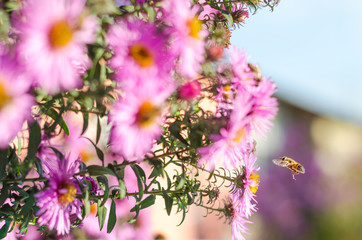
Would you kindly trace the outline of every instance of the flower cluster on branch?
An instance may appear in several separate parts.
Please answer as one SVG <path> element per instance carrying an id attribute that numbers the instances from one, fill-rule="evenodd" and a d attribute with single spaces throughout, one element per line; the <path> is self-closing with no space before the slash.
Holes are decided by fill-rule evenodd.
<path id="1" fill-rule="evenodd" d="M 231 33 L 261 7 L 275 7 L 279 1 L 233 0 L 87 0 L 8 0 L 0 3 L 0 149 L 0 239 L 12 234 L 23 239 L 35 232 L 44 236 L 71 235 L 81 238 L 107 238 L 112 235 L 132 239 L 153 239 L 148 224 L 147 208 L 153 205 L 157 198 L 164 198 L 166 214 L 171 215 L 173 210 L 182 214 L 182 224 L 190 205 L 196 205 L 206 209 L 206 215 L 214 213 L 231 222 L 233 239 L 244 239 L 250 216 L 257 210 L 255 196 L 259 183 L 254 133 L 265 137 L 278 110 L 277 100 L 273 95 L 276 89 L 275 84 L 261 74 L 259 66 L 249 62 L 246 53 L 230 45 Z M 221 199 L 219 190 L 223 187 L 229 189 L 229 199 Z M 201 171 L 209 175 L 204 180 Z M 76 231 L 81 226 L 86 232 Z"/>

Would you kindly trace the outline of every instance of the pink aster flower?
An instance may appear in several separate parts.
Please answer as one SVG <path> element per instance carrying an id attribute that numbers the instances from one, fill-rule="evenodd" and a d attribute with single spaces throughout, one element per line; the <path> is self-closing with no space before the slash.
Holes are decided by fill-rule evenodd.
<path id="1" fill-rule="evenodd" d="M 31 120 L 31 107 L 35 102 L 34 98 L 30 95 L 27 92 L 30 86 L 28 81 L 23 74 L 23 70 L 16 60 L 11 57 L 7 50 L 0 45 L 0 130 L 1 134 L 0 139 L 0 148 L 6 148 L 11 140 L 13 139 L 22 128 L 25 120 Z"/>
<path id="2" fill-rule="evenodd" d="M 95 17 L 86 15 L 84 10 L 85 0 L 30 0 L 25 2 L 20 15 L 14 15 L 15 26 L 20 32 L 20 41 L 18 47 L 18 51 L 22 60 L 25 64 L 29 73 L 34 79 L 36 84 L 51 94 L 81 86 L 82 82 L 80 76 L 91 64 L 90 60 L 87 56 L 87 49 L 85 44 L 95 41 L 95 34 L 97 23 Z"/>
<path id="3" fill-rule="evenodd" d="M 252 223 L 246 219 L 240 208 L 240 205 L 238 199 L 234 197 L 236 196 L 233 194 L 231 194 L 231 199 L 225 204 L 225 208 L 224 212 L 226 219 L 230 221 L 231 228 L 232 232 L 232 239 L 235 240 L 245 240 L 245 237 L 242 235 L 247 233 L 248 231 L 247 223 Z"/>
<path id="4" fill-rule="evenodd" d="M 244 163 L 245 164 L 243 168 L 244 172 L 240 178 L 240 182 L 236 188 L 233 195 L 233 198 L 239 205 L 241 213 L 247 218 L 251 217 L 252 212 L 256 212 L 257 209 L 256 206 L 255 194 L 258 188 L 259 184 L 259 176 L 257 172 L 260 168 L 254 165 L 257 158 L 256 157 L 253 152 L 245 152 L 242 154 Z"/>
<path id="5" fill-rule="evenodd" d="M 262 77 L 260 81 L 257 86 L 256 86 L 251 89 L 251 93 L 255 101 L 253 105 L 251 113 L 252 123 L 253 128 L 259 135 L 264 136 L 264 134 L 272 125 L 271 121 L 276 115 L 278 111 L 278 103 L 276 98 L 271 96 L 275 93 L 276 89 L 275 83 L 264 77 Z"/>
<path id="6" fill-rule="evenodd" d="M 180 57 L 178 65 L 178 70 L 183 76 L 194 79 L 201 70 L 201 64 L 204 60 L 204 55 L 205 51 L 204 44 L 204 39 L 207 35 L 207 31 L 203 29 L 202 24 L 197 15 L 199 8 L 196 6 L 191 7 L 191 2 L 186 0 L 164 0 L 165 18 L 166 23 L 170 25 L 170 31 L 173 37 L 172 46 L 172 50 Z"/>
<path id="7" fill-rule="evenodd" d="M 212 135 L 210 138 L 215 141 L 212 145 L 198 149 L 201 156 L 199 163 L 200 166 L 205 162 L 210 165 L 210 169 L 214 169 L 216 161 L 221 161 L 226 168 L 237 168 L 241 165 L 241 161 L 239 155 L 252 141 L 251 134 L 250 118 L 248 115 L 251 109 L 252 103 L 250 95 L 244 94 L 237 97 L 234 104 L 227 127 L 220 129 L 220 135 Z"/>
<path id="8" fill-rule="evenodd" d="M 75 215 L 81 220 L 81 206 L 82 204 L 80 200 L 76 198 L 76 194 L 81 194 L 79 187 L 75 180 L 73 179 L 73 175 L 79 170 L 79 161 L 70 162 L 68 158 L 64 159 L 58 159 L 56 166 L 47 166 L 50 172 L 47 177 L 48 181 L 48 188 L 34 195 L 37 199 L 37 204 L 40 210 L 35 214 L 39 217 L 37 222 L 41 225 L 47 225 L 50 230 L 56 229 L 58 235 L 64 235 L 69 233 L 71 224 L 70 215 Z"/>
<path id="9" fill-rule="evenodd" d="M 233 50 L 229 52 L 229 57 L 231 61 L 233 74 L 234 74 L 234 78 L 231 80 L 232 82 L 238 89 L 243 90 L 246 88 L 250 88 L 250 87 L 255 85 L 256 83 L 254 80 L 255 74 L 249 67 L 248 61 L 249 57 L 246 56 L 245 52 L 238 49 L 234 46 Z"/>
<path id="10" fill-rule="evenodd" d="M 148 152 L 151 149 L 154 142 L 162 133 L 161 122 L 162 124 L 161 111 L 162 105 L 173 89 L 169 88 L 165 89 L 158 80 L 159 79 L 151 78 L 144 81 L 133 89 L 131 89 L 126 93 L 126 97 L 115 103 L 113 111 L 110 114 L 110 120 L 113 125 L 110 135 L 110 139 L 111 149 L 115 152 L 121 154 L 127 161 L 137 160 L 141 160 L 144 154 Z"/>
<path id="11" fill-rule="evenodd" d="M 116 76 L 115 80 L 121 82 L 129 88 L 133 88 L 137 83 L 137 79 L 147 78 L 151 76 L 157 76 L 161 80 L 170 80 L 170 72 L 173 62 L 173 58 L 166 48 L 166 41 L 165 36 L 160 33 L 154 24 L 145 22 L 135 18 L 130 18 L 130 19 L 120 21 L 111 26 L 107 38 L 107 40 L 114 54 L 109 63 L 112 68 L 116 71 Z"/>
<path id="12" fill-rule="evenodd" d="M 195 98 L 200 95 L 201 91 L 201 84 L 196 80 L 192 81 L 191 81 L 183 85 L 179 88 L 178 93 L 181 99 L 187 100 L 191 100 Z"/>

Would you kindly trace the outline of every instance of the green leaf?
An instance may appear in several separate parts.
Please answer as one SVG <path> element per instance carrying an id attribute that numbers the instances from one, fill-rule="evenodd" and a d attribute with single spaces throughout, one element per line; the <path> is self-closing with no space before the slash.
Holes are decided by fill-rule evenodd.
<path id="1" fill-rule="evenodd" d="M 185 178 L 181 176 L 177 176 L 177 180 L 176 182 L 177 184 L 175 188 L 177 190 L 182 189 L 185 184 Z"/>
<path id="2" fill-rule="evenodd" d="M 56 110 L 52 108 L 48 108 L 45 113 L 47 115 L 52 118 L 55 122 L 57 124 L 62 128 L 65 134 L 69 136 L 69 130 L 63 118 Z"/>
<path id="3" fill-rule="evenodd" d="M 35 156 L 38 150 L 39 145 L 41 141 L 41 131 L 40 127 L 36 121 L 33 122 L 33 123 L 29 125 L 29 136 L 28 153 L 27 158 L 29 159 L 33 159 Z"/>
<path id="4" fill-rule="evenodd" d="M 139 198 L 142 199 L 143 193 L 144 191 L 143 186 L 143 182 L 145 182 L 146 177 L 144 172 L 142 168 L 137 165 L 133 164 L 135 165 L 131 165 L 131 167 L 133 170 L 137 178 L 138 185 L 139 191 Z"/>
<path id="5" fill-rule="evenodd" d="M 107 227 L 107 233 L 113 232 L 112 231 L 116 223 L 117 217 L 116 212 L 116 208 L 114 200 L 112 198 L 112 202 L 111 204 L 109 217 Z"/>
<path id="6" fill-rule="evenodd" d="M 165 201 L 165 205 L 168 216 L 169 214 L 169 217 L 172 209 L 173 203 L 173 198 L 168 195 L 164 189 L 162 189 L 162 195 Z"/>
<path id="7" fill-rule="evenodd" d="M 103 202 L 102 200 L 101 205 L 102 207 L 106 202 L 108 200 L 109 194 L 109 186 L 107 177 L 106 177 L 102 175 L 103 176 L 98 176 L 97 179 L 98 182 L 104 192 Z"/>
<path id="8" fill-rule="evenodd" d="M 188 145 L 189 145 L 188 143 L 183 137 L 180 133 L 181 131 L 180 127 L 177 124 L 177 122 L 175 122 L 171 124 L 169 128 L 170 131 L 173 136 L 180 140 L 183 144 Z"/>
<path id="9" fill-rule="evenodd" d="M 8 161 L 7 155 L 8 149 L 1 149 L 0 152 L 0 179 L 3 179 L 5 176 L 6 171 L 4 170 L 6 170 L 6 166 L 9 160 Z"/>
<path id="10" fill-rule="evenodd" d="M 122 179 L 119 179 L 119 186 L 120 190 L 119 195 L 119 199 L 121 199 L 125 198 L 126 194 L 127 194 L 127 190 L 124 182 Z"/>
<path id="11" fill-rule="evenodd" d="M 83 114 L 83 126 L 81 134 L 82 136 L 87 129 L 89 124 L 89 113 L 85 112 L 81 113 Z"/>
<path id="12" fill-rule="evenodd" d="M 177 226 L 180 226 L 183 222 L 185 219 L 186 214 L 186 210 L 184 204 L 182 200 L 179 196 L 176 196 L 176 199 L 179 201 L 177 201 L 179 206 L 183 211 L 183 213 L 181 221 Z"/>
<path id="13" fill-rule="evenodd" d="M 96 144 L 98 144 L 100 137 L 101 133 L 101 129 L 100 120 L 99 116 L 97 116 L 97 131 L 96 140 Z"/>
<path id="14" fill-rule="evenodd" d="M 97 209 L 97 211 L 98 220 L 99 226 L 101 231 L 104 225 L 107 213 L 107 208 L 104 206 L 100 206 L 101 204 L 100 200 L 98 200 Z"/>
<path id="15" fill-rule="evenodd" d="M 31 210 L 34 205 L 36 201 L 35 197 L 32 195 L 30 195 L 30 196 L 27 200 L 23 206 L 21 212 L 20 210 L 20 215 L 25 215 L 23 216 L 27 215 L 27 213 Z"/>
<path id="16" fill-rule="evenodd" d="M 157 12 L 156 11 L 154 7 L 149 6 L 149 7 L 146 8 L 147 13 L 149 22 L 153 22 L 155 21 Z"/>
<path id="17" fill-rule="evenodd" d="M 104 155 L 103 151 L 99 149 L 95 143 L 90 139 L 86 137 L 82 137 L 88 139 L 94 147 L 96 151 L 96 153 L 99 159 L 103 162 L 104 160 Z M 113 173 L 112 175 L 114 175 Z"/>
<path id="18" fill-rule="evenodd" d="M 3 204 L 7 198 L 8 196 L 9 185 L 5 184 L 2 187 L 1 191 L 0 192 L 0 206 L 3 205 Z"/>
<path id="19" fill-rule="evenodd" d="M 154 205 L 156 197 L 155 195 L 150 195 L 146 198 L 140 203 L 138 208 L 141 209 L 143 209 L 151 206 Z M 136 207 L 135 207 L 131 209 L 130 212 L 132 212 L 136 211 Z"/>
<path id="20" fill-rule="evenodd" d="M 9 227 L 11 223 L 11 219 L 6 219 L 5 222 L 5 224 L 1 227 L 0 232 L 0 239 L 5 238 L 7 234 Z"/>
<path id="21" fill-rule="evenodd" d="M 128 12 L 133 12 L 135 9 L 136 8 L 132 5 L 123 5 L 125 6 L 121 6 L 121 10 L 122 9 Z"/>
<path id="22" fill-rule="evenodd" d="M 90 175 L 93 176 L 105 175 L 106 174 L 110 175 L 114 175 L 114 172 L 108 168 L 101 166 L 95 165 L 91 165 L 87 167 L 87 169 Z"/>

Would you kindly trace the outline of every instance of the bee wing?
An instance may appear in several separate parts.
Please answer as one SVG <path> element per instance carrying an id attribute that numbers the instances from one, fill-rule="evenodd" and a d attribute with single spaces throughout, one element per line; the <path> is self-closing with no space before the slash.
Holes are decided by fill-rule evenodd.
<path id="1" fill-rule="evenodd" d="M 283 167 L 286 167 L 290 165 L 291 164 L 287 161 L 284 161 L 280 159 L 273 159 L 272 162 L 276 165 Z"/>

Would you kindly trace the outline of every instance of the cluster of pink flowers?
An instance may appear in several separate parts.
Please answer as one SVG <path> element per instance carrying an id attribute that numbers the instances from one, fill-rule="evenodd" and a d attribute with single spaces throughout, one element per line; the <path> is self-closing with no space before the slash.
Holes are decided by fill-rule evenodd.
<path id="1" fill-rule="evenodd" d="M 62 93 L 77 89 L 85 92 L 91 79 L 84 84 L 90 68 L 98 63 L 88 56 L 88 47 L 97 41 L 106 53 L 103 57 L 105 68 L 109 69 L 113 89 L 118 95 L 107 111 L 110 128 L 105 145 L 109 146 L 111 153 L 126 162 L 141 163 L 163 133 L 164 118 L 169 112 L 168 100 L 171 96 L 179 101 L 188 102 L 201 96 L 202 85 L 198 79 L 203 72 L 202 64 L 208 60 L 215 62 L 220 59 L 224 52 L 209 39 L 205 42 L 209 33 L 206 22 L 217 16 L 224 20 L 220 10 L 213 9 L 201 0 L 199 4 L 184 0 L 162 0 L 153 21 L 148 21 L 146 16 L 129 14 L 125 17 L 115 18 L 113 24 L 102 30 L 98 18 L 86 5 L 87 0 L 23 0 L 19 11 L 12 11 L 11 30 L 14 36 L 11 46 L 0 46 L 0 126 L 1 130 L 0 147 L 5 149 L 21 130 L 25 122 L 38 121 L 40 126 L 46 126 L 39 117 L 42 113 L 34 115 L 37 119 L 32 118 L 32 106 L 37 105 L 34 95 L 42 99 L 65 99 L 69 96 Z M 258 168 L 254 166 L 256 158 L 253 152 L 253 131 L 264 137 L 277 111 L 277 101 L 272 96 L 276 89 L 274 83 L 262 76 L 256 66 L 250 64 L 244 52 L 235 49 L 229 55 L 231 63 L 222 65 L 218 70 L 220 77 L 217 87 L 218 93 L 214 99 L 218 104 L 215 117 L 227 119 L 227 124 L 221 127 L 219 133 L 209 136 L 213 143 L 197 150 L 200 156 L 199 165 L 207 164 L 212 171 L 219 161 L 227 169 L 243 169 L 243 173 L 232 195 L 233 214 L 232 227 L 233 239 L 243 239 L 249 217 L 256 209 L 255 193 L 259 183 Z M 64 137 L 65 141 L 54 145 L 55 140 L 44 133 L 37 154 L 42 164 L 47 185 L 41 185 L 35 195 L 39 209 L 36 215 L 38 225 L 47 225 L 50 230 L 55 230 L 58 235 L 67 235 L 76 219 L 82 220 L 81 183 L 86 180 L 91 183 L 91 192 L 96 195 L 99 189 L 92 177 L 78 178 L 81 163 L 79 156 L 86 165 L 86 157 L 82 156 L 89 143 L 80 130 L 69 123 L 70 136 Z M 233 17 L 236 23 L 242 22 L 249 16 L 244 3 L 236 3 L 233 8 Z M 125 230 L 116 234 L 115 239 L 121 235 L 131 238 L 152 238 L 148 228 L 143 235 L 136 235 L 132 225 L 124 225 Z M 126 176 L 133 185 L 127 186 L 127 191 L 138 191 L 136 176 Z M 137 0 L 132 2 L 139 7 L 148 1 Z M 119 6 L 132 3 L 124 0 L 114 2 Z M 104 237 L 104 229 L 102 233 L 94 233 L 94 237 Z M 94 224 L 94 216 L 89 218 L 89 225 Z M 60 118 L 51 117 L 56 121 L 63 118 L 60 110 Z M 75 106 L 64 106 L 66 110 Z M 148 223 L 146 215 L 143 224 Z M 95 105 L 96 100 L 92 101 L 91 106 Z M 68 152 L 65 158 L 63 152 Z M 125 199 L 120 203 L 125 205 Z M 108 159 L 101 161 L 112 162 Z"/>

